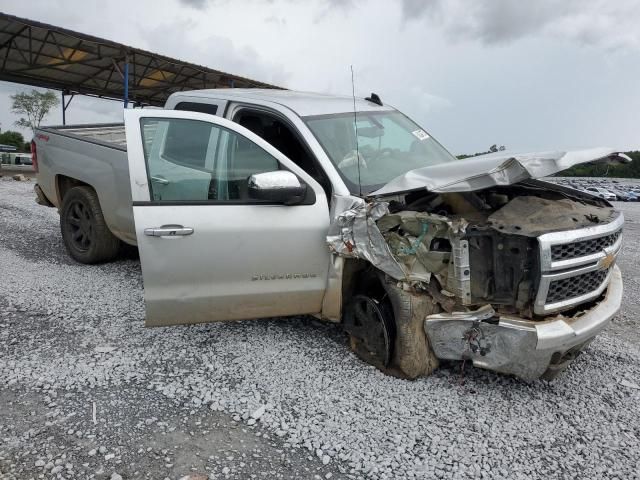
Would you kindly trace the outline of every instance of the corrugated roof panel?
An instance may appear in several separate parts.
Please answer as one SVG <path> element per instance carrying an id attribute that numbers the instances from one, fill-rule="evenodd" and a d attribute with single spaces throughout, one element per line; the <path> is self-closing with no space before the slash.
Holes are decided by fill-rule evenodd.
<path id="1" fill-rule="evenodd" d="M 0 13 L 0 80 L 22 83 L 42 87 L 64 90 L 70 93 L 77 93 L 121 100 L 124 95 L 123 71 L 127 60 L 129 64 L 129 100 L 144 105 L 162 105 L 170 94 L 176 91 L 209 88 L 281 88 L 276 86 L 208 68 L 59 27 Z"/>

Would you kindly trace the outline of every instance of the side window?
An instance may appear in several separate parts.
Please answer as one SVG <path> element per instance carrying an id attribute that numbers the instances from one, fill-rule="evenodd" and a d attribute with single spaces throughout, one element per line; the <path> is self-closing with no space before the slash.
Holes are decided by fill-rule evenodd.
<path id="1" fill-rule="evenodd" d="M 180 102 L 175 106 L 175 110 L 191 111 L 215 115 L 217 114 L 218 107 L 217 105 L 195 102 Z"/>
<path id="2" fill-rule="evenodd" d="M 170 122 L 166 130 L 166 137 L 163 152 L 162 152 L 165 159 L 172 162 L 194 168 L 206 169 L 207 153 L 213 131 L 212 125 L 204 122 L 196 121 L 181 121 L 179 122 Z"/>
<path id="3" fill-rule="evenodd" d="M 248 194 L 248 179 L 252 174 L 278 170 L 280 167 L 276 159 L 252 141 L 234 132 L 207 122 L 183 119 L 141 118 L 141 127 L 144 153 L 149 181 L 150 196 L 153 201 L 163 202 L 190 201 L 202 202 L 211 201 L 228 201 L 238 203 L 251 200 Z"/>
<path id="4" fill-rule="evenodd" d="M 224 163 L 226 168 L 218 172 L 219 185 L 215 188 L 219 198 L 234 200 L 248 198 L 247 187 L 247 180 L 253 174 L 279 170 L 280 166 L 276 159 L 256 144 L 242 136 L 231 132 L 225 131 L 228 137 L 226 150 L 227 154 Z"/>

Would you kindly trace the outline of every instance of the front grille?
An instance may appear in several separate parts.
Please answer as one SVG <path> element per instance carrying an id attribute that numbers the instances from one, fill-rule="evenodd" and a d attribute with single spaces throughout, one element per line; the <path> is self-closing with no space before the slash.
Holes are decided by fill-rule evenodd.
<path id="1" fill-rule="evenodd" d="M 552 260 L 555 261 L 577 258 L 589 255 L 603 251 L 604 248 L 614 245 L 622 233 L 622 229 L 618 231 L 602 237 L 565 244 L 557 245 L 552 245 L 551 250 Z"/>
<path id="2" fill-rule="evenodd" d="M 611 269 L 602 271 L 598 265 L 613 265 L 619 253 L 622 237 L 624 218 L 620 212 L 612 222 L 581 229 L 546 233 L 538 237 L 540 253 L 540 278 L 533 311 L 540 316 L 569 309 L 579 304 L 595 299 L 605 290 Z"/>
<path id="3" fill-rule="evenodd" d="M 553 303 L 567 300 L 578 297 L 596 290 L 603 283 L 607 276 L 609 270 L 597 270 L 580 275 L 553 281 L 549 284 L 549 288 L 546 301 L 548 303 Z"/>

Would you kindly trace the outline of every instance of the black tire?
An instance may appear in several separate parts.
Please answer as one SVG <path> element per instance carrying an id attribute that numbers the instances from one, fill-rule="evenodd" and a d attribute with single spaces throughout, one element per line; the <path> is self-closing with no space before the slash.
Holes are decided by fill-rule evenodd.
<path id="1" fill-rule="evenodd" d="M 387 281 L 385 275 L 370 269 L 358 281 L 359 287 L 344 309 L 343 325 L 350 338 L 351 349 L 361 359 L 388 374 L 399 377 L 412 379 L 431 374 L 438 366 L 438 360 L 433 351 L 424 330 L 423 323 L 426 316 L 438 310 L 437 304 L 427 292 L 413 293 L 400 289 L 393 281 Z M 369 306 L 368 310 L 373 314 L 368 322 L 367 315 L 357 315 L 358 305 L 364 301 Z"/>
<path id="2" fill-rule="evenodd" d="M 96 192 L 91 187 L 79 186 L 70 189 L 64 197 L 60 214 L 60 223 L 62 236 L 68 252 L 72 258 L 81 263 L 88 264 L 93 264 L 110 261 L 117 256 L 121 242 L 111 232 L 105 222 Z"/>
<path id="3" fill-rule="evenodd" d="M 432 349 L 428 338 L 424 330 L 424 320 L 428 314 L 435 313 L 439 310 L 435 301 L 427 292 L 412 292 L 406 291 L 399 287 L 392 281 L 383 281 L 384 288 L 392 306 L 393 310 L 395 329 L 395 340 L 392 365 L 405 378 L 414 379 L 418 377 L 430 375 L 440 364 Z"/>

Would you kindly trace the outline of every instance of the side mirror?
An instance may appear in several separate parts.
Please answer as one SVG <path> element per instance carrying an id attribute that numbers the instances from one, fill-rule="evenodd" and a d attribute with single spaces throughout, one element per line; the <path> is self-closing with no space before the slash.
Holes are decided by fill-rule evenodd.
<path id="1" fill-rule="evenodd" d="M 289 171 L 280 170 L 250 175 L 248 182 L 248 191 L 249 197 L 258 200 L 262 200 L 292 205 L 302 202 L 304 200 L 306 192 L 306 184 L 302 183 L 295 174 Z"/>

